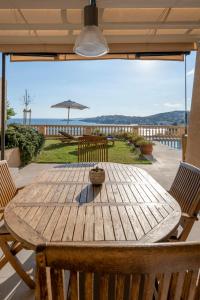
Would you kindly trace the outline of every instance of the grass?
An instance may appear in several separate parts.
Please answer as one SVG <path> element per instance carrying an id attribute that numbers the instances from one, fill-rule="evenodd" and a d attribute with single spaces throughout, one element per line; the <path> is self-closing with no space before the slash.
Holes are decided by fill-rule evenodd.
<path id="1" fill-rule="evenodd" d="M 77 145 L 69 144 L 65 144 L 58 140 L 46 140 L 43 148 L 41 152 L 34 161 L 40 163 L 62 163 L 71 162 L 69 163 L 77 162 Z M 140 158 L 139 154 L 137 150 L 132 150 L 130 146 L 128 146 L 125 142 L 121 141 L 116 141 L 114 146 L 109 146 L 108 154 L 110 163 L 111 162 L 123 163 L 128 164 L 139 164 L 137 163 L 146 164 L 150 164 L 150 162 L 144 158 Z"/>

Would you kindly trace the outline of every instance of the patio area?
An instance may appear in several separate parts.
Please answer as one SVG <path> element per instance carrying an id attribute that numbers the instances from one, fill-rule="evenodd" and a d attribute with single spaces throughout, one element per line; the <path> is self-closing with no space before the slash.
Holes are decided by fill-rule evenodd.
<path id="1" fill-rule="evenodd" d="M 145 170 L 150 174 L 167 190 L 169 189 L 171 184 L 178 169 L 179 163 L 181 159 L 181 150 L 172 149 L 157 142 L 154 148 L 154 154 L 155 162 L 151 165 L 139 165 L 139 167 Z M 24 299 L 29 300 L 34 300 L 34 291 L 31 291 L 19 277 L 15 272 L 11 266 L 8 263 L 0 272 L 0 298 L 3 300 L 9 299 L 18 300 Z M 19 186 L 30 184 L 43 170 L 59 166 L 58 164 L 41 164 L 33 163 L 21 169 L 16 169 L 14 168 L 11 170 L 13 175 L 16 180 L 16 184 Z M 19 259 L 24 265 L 26 270 L 29 270 L 29 274 L 33 274 L 33 271 L 35 267 L 35 257 L 33 252 L 31 251 L 22 250 L 18 255 Z M 200 241 L 200 220 L 194 224 L 194 225 L 190 234 L 187 240 L 190 241 Z"/>
<path id="2" fill-rule="evenodd" d="M 200 204 L 200 97 L 200 2 L 196 0 L 165 1 L 161 0 L 89 1 L 65 1 L 61 0 L 31 1 L 0 1 L 0 50 L 2 54 L 1 102 L 0 107 L 1 114 L 0 207 L 0 247 L 5 255 L 1 257 L 0 282 L 0 300 L 28 300 L 80 299 L 94 300 L 155 299 L 200 300 L 200 223 L 198 219 Z M 78 163 L 46 164 L 31 163 L 22 169 L 13 168 L 9 169 L 5 157 L 7 122 L 7 82 L 13 67 L 6 68 L 8 63 L 31 62 L 69 62 L 87 60 L 88 64 L 95 60 L 114 60 L 157 60 L 183 62 L 183 72 L 178 75 L 181 80 L 184 102 L 184 126 L 158 126 L 148 129 L 138 125 L 124 125 L 123 132 L 135 131 L 148 139 L 139 146 L 142 154 L 142 147 L 149 146 L 151 140 L 156 141 L 163 137 L 169 137 L 182 142 L 183 157 L 181 151 L 156 143 L 154 150 L 154 162 L 150 165 L 141 164 L 134 165 L 108 161 L 108 135 L 116 128 L 107 125 L 101 127 L 108 134 L 104 136 L 95 136 L 93 131 L 88 135 L 85 126 L 65 126 L 64 131 L 78 137 Z M 38 135 L 37 145 L 42 144 L 42 138 L 56 138 L 62 127 L 42 124 L 33 128 L 21 127 L 31 131 L 29 144 L 34 158 L 39 152 L 33 146 L 34 136 Z M 188 121 L 187 66 L 187 57 L 191 51 L 197 52 L 196 59 L 191 106 Z M 69 287 L 66 298 L 65 286 L 69 278 Z M 24 157 L 23 163 L 32 161 Z M 75 89 L 80 88 L 75 80 Z M 156 92 L 156 83 L 151 86 Z M 25 134 L 22 131 L 22 146 Z M 22 265 L 15 258 L 16 253 Z M 71 275 L 64 278 L 64 272 Z M 90 81 L 89 75 L 85 80 Z M 141 101 L 141 113 L 143 109 Z"/>

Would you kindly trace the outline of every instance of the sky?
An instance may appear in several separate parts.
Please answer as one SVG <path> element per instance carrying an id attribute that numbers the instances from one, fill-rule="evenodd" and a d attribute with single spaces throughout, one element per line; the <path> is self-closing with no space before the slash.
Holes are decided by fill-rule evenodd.
<path id="1" fill-rule="evenodd" d="M 184 109 L 184 62 L 142 61 L 115 60 L 103 61 L 59 62 L 45 62 L 11 63 L 7 57 L 7 85 L 8 89 L 7 93 L 10 104 L 14 109 L 16 113 L 16 118 L 21 118 L 23 109 L 23 96 L 27 88 L 32 100 L 31 106 L 33 118 L 62 118 L 66 117 L 66 112 L 62 109 L 55 109 L 49 107 L 52 105 L 70 99 L 90 107 L 88 110 L 80 111 L 72 110 L 71 118 L 81 118 L 112 114 L 135 116 L 145 116 L 158 113 Z M 194 72 L 195 59 L 196 53 L 194 52 L 187 57 L 187 89 L 188 107 L 190 107 Z"/>

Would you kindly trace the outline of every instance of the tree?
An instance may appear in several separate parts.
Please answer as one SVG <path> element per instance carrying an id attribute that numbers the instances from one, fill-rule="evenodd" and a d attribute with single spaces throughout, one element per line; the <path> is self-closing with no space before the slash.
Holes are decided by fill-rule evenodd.
<path id="1" fill-rule="evenodd" d="M 7 102 L 7 118 L 8 120 L 12 117 L 16 115 L 16 114 L 13 108 L 11 107 L 10 106 L 8 100 Z"/>

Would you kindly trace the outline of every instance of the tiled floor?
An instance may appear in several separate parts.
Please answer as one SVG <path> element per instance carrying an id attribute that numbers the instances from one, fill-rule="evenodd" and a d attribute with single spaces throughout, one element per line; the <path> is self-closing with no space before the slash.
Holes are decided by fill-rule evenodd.
<path id="1" fill-rule="evenodd" d="M 179 163 L 181 159 L 181 152 L 177 150 L 174 150 L 162 145 L 158 144 L 154 150 L 155 162 L 151 165 L 144 165 L 138 166 L 149 172 L 165 189 L 169 189 L 170 186 L 177 171 Z M 20 279 L 15 273 L 12 268 L 8 263 L 0 272 L 0 300 L 8 300 L 12 299 L 17 300 L 30 300 L 34 299 L 34 291 L 31 291 Z M 12 171 L 15 179 L 18 186 L 22 186 L 27 184 L 31 182 L 43 169 L 55 166 L 51 164 L 31 164 L 20 170 L 14 169 Z M 23 264 L 24 262 L 24 267 L 33 275 L 34 269 L 34 253 L 30 251 L 22 250 L 18 255 L 18 257 Z M 189 240 L 200 240 L 200 221 L 195 224 L 189 237 Z"/>

